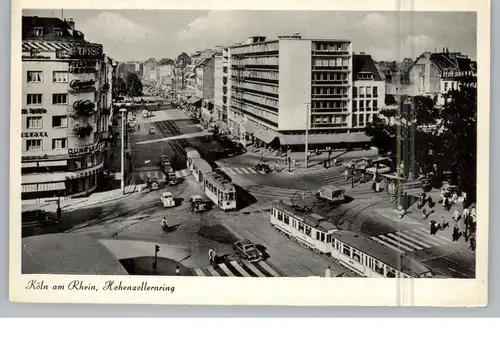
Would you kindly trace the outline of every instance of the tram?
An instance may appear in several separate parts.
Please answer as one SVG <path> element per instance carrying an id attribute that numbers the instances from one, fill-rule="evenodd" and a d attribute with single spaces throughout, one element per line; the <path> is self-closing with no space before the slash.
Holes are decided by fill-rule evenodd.
<path id="1" fill-rule="evenodd" d="M 185 148 L 186 156 L 186 165 L 189 170 L 192 170 L 192 163 L 193 159 L 200 158 L 201 158 L 201 156 L 197 150 L 191 147 L 187 147 Z"/>
<path id="2" fill-rule="evenodd" d="M 339 229 L 336 225 L 328 221 L 322 216 L 297 210 L 282 201 L 272 203 L 270 214 L 270 224 L 289 237 L 316 252 L 332 256 L 343 266 L 361 276 L 366 277 L 407 278 L 427 278 L 434 277 L 432 273 L 425 265 L 395 251 L 368 238 L 353 232 Z"/>
<path id="3" fill-rule="evenodd" d="M 284 233 L 290 238 L 315 251 L 325 254 L 330 252 L 332 236 L 333 232 L 338 229 L 333 223 L 329 222 L 322 216 L 315 214 L 307 214 L 296 210 L 291 206 L 282 201 L 278 201 L 272 204 L 271 211 L 271 225 L 275 226 L 280 231 Z"/>
<path id="4" fill-rule="evenodd" d="M 203 183 L 204 191 L 207 197 L 223 210 L 228 211 L 236 210 L 236 193 L 235 186 L 221 175 L 215 172 L 206 172 L 203 176 Z"/>
<path id="5" fill-rule="evenodd" d="M 212 168 L 209 163 L 204 160 L 201 158 L 193 158 L 192 161 L 191 167 L 191 171 L 193 175 L 197 182 L 202 183 L 204 183 L 204 174 L 213 171 Z"/>

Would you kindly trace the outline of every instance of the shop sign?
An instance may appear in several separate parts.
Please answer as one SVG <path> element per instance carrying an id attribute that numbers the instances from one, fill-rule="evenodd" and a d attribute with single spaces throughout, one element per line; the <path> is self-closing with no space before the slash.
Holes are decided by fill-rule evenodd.
<path id="1" fill-rule="evenodd" d="M 32 137 L 48 137 L 48 136 L 47 132 L 25 132 L 21 133 L 21 135 L 23 138 Z"/>
<path id="2" fill-rule="evenodd" d="M 47 113 L 47 110 L 43 108 L 32 108 L 28 109 L 23 109 L 21 110 L 22 114 L 43 114 Z"/>
<path id="3" fill-rule="evenodd" d="M 444 71 L 443 69 L 442 76 L 444 78 L 454 78 L 468 76 L 475 76 L 476 74 L 472 70 L 468 71 L 464 71 L 456 69 L 445 69 Z"/>
<path id="4" fill-rule="evenodd" d="M 68 154 L 70 157 L 74 157 L 90 153 L 99 152 L 103 151 L 105 146 L 105 142 L 101 142 L 94 144 L 94 145 L 76 148 L 72 148 L 68 149 Z"/>
<path id="5" fill-rule="evenodd" d="M 76 44 L 71 46 L 70 55 L 71 58 L 94 59 L 98 59 L 102 58 L 103 52 L 103 48 L 101 44 L 95 44 L 90 43 L 86 44 Z"/>

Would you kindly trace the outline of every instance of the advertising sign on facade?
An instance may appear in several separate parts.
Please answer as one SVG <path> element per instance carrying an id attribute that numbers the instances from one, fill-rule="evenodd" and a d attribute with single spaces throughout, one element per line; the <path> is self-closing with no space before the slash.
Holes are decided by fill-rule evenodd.
<path id="1" fill-rule="evenodd" d="M 71 58 L 94 59 L 101 59 L 103 55 L 103 47 L 99 44 L 88 43 L 86 44 L 76 44 L 71 46 L 70 55 Z"/>
<path id="2" fill-rule="evenodd" d="M 74 157 L 92 153 L 96 152 L 100 152 L 104 150 L 105 146 L 105 142 L 100 142 L 93 145 L 83 147 L 75 148 L 69 148 L 68 150 L 68 154 L 70 157 Z"/>

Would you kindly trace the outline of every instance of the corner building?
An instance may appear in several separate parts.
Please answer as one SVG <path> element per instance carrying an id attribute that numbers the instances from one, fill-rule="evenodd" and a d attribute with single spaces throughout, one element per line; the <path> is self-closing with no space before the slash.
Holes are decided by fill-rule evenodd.
<path id="1" fill-rule="evenodd" d="M 274 40 L 268 40 L 264 37 L 252 37 L 240 44 L 231 46 L 229 50 L 230 60 L 230 111 L 228 115 L 229 124 L 234 128 L 236 124 L 241 140 L 244 144 L 253 143 L 260 145 L 274 145 L 296 147 L 302 147 L 306 143 L 305 134 L 307 126 L 311 148 L 318 148 L 330 145 L 362 144 L 370 141 L 363 132 L 353 130 L 352 108 L 353 64 L 352 43 L 347 40 L 325 39 L 306 39 L 297 34 L 290 36 L 281 36 Z"/>
<path id="2" fill-rule="evenodd" d="M 39 202 L 56 197 L 75 197 L 89 194 L 97 188 L 98 175 L 103 166 L 104 137 L 108 129 L 111 103 L 111 82 L 114 70 L 112 61 L 104 56 L 102 45 L 90 43 L 84 39 L 84 34 L 76 29 L 74 21 L 55 18 L 22 17 L 22 129 L 21 133 L 22 143 L 22 199 Z"/>

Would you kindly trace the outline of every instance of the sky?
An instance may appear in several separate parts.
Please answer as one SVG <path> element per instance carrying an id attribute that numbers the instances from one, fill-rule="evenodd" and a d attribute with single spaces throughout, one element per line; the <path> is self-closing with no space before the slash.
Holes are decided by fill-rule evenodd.
<path id="1" fill-rule="evenodd" d="M 76 29 L 83 32 L 88 41 L 102 44 L 106 54 L 119 61 L 141 61 L 151 58 L 174 58 L 182 52 L 190 53 L 219 45 L 231 45 L 255 35 L 273 38 L 279 35 L 290 35 L 300 33 L 305 37 L 313 37 L 347 39 L 352 40 L 354 52 L 370 54 L 376 61 L 401 61 L 407 57 L 414 59 L 426 51 L 442 51 L 445 46 L 451 51 L 457 50 L 476 60 L 476 50 L 477 32 L 476 14 L 471 12 L 408 12 L 384 11 L 372 12 L 350 11 L 252 11 L 234 10 L 230 11 L 184 10 L 63 10 L 24 10 L 22 15 L 74 18 Z"/>

